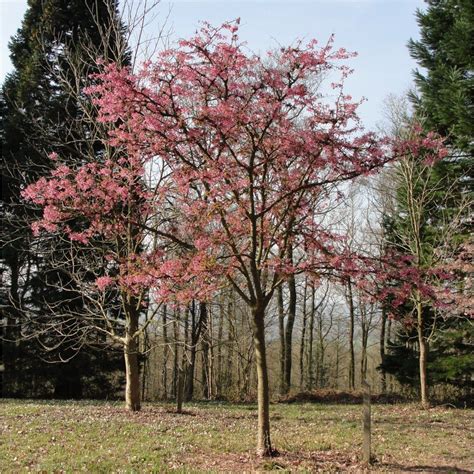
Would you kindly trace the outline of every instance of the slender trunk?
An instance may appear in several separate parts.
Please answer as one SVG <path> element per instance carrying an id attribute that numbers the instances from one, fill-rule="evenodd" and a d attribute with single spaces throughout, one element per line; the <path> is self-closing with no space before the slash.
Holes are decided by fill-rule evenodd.
<path id="1" fill-rule="evenodd" d="M 418 300 L 417 307 L 417 326 L 419 350 L 419 366 L 420 388 L 420 394 L 422 406 L 426 409 L 430 405 L 428 392 L 427 373 L 428 344 L 424 332 L 424 321 L 422 303 Z"/>
<path id="2" fill-rule="evenodd" d="M 190 350 L 190 359 L 189 364 L 187 370 L 186 382 L 185 393 L 185 401 L 188 402 L 192 400 L 194 395 L 194 378 L 196 363 L 196 347 L 197 346 L 193 345 Z"/>
<path id="3" fill-rule="evenodd" d="M 392 319 L 389 318 L 388 320 L 387 327 L 387 338 L 386 336 L 387 343 L 390 343 L 391 339 L 392 327 Z M 393 379 L 392 375 L 389 375 L 388 378 L 388 388 L 390 393 L 393 392 L 394 389 L 393 384 Z"/>
<path id="4" fill-rule="evenodd" d="M 326 349 L 322 340 L 321 340 L 320 344 L 319 357 L 320 374 L 319 385 L 323 389 L 326 385 L 326 379 L 325 358 L 325 351 Z"/>
<path id="5" fill-rule="evenodd" d="M 337 390 L 339 388 L 340 368 L 340 339 L 341 335 L 340 322 L 338 322 L 337 325 L 336 346 L 336 352 L 335 373 L 335 382 L 334 386 Z"/>
<path id="6" fill-rule="evenodd" d="M 304 360 L 305 344 L 305 340 L 307 321 L 306 301 L 307 293 L 307 279 L 305 279 L 304 293 L 303 298 L 303 321 L 301 334 L 300 349 L 299 366 L 300 364 L 300 390 L 304 390 Z"/>
<path id="7" fill-rule="evenodd" d="M 224 314 L 223 300 L 221 300 L 218 325 L 217 358 L 217 373 L 216 390 L 216 394 L 217 398 L 220 398 L 222 394 L 223 357 L 222 351 L 223 341 Z"/>
<path id="8" fill-rule="evenodd" d="M 145 358 L 143 362 L 142 379 L 142 394 L 141 396 L 142 400 L 146 400 L 147 385 L 149 374 L 149 368 L 150 364 L 149 357 L 149 345 L 150 347 L 148 333 L 147 328 L 143 333 L 143 354 L 145 354 Z"/>
<path id="9" fill-rule="evenodd" d="M 380 347 L 381 369 L 381 392 L 385 394 L 387 390 L 386 377 L 385 363 L 386 345 L 386 332 L 387 314 L 386 309 L 383 305 L 382 308 L 381 322 L 380 339 L 379 343 Z"/>
<path id="10" fill-rule="evenodd" d="M 182 409 L 184 396 L 184 377 L 185 371 L 183 367 L 179 367 L 178 372 L 177 390 L 176 397 L 176 402 L 177 406 L 176 411 L 178 413 L 182 413 Z"/>
<path id="11" fill-rule="evenodd" d="M 195 302 L 193 299 L 190 310 L 191 314 L 191 330 L 190 359 L 189 364 L 187 368 L 186 381 L 185 393 L 184 397 L 187 402 L 191 401 L 193 397 L 194 393 L 194 379 L 196 360 L 196 352 L 199 335 L 199 329 L 196 323 L 196 313 Z"/>
<path id="12" fill-rule="evenodd" d="M 284 395 L 285 389 L 285 343 L 284 320 L 284 309 L 283 294 L 283 290 L 282 286 L 279 286 L 277 291 L 278 309 L 279 334 L 280 340 L 280 352 L 279 356 L 280 364 L 280 393 Z"/>
<path id="13" fill-rule="evenodd" d="M 315 289 L 313 284 L 311 287 L 311 308 L 309 330 L 308 357 L 308 375 L 307 388 L 311 391 L 314 387 L 314 359 L 313 355 L 314 335 L 315 306 Z"/>
<path id="14" fill-rule="evenodd" d="M 172 397 L 176 398 L 177 393 L 178 377 L 179 366 L 178 368 L 179 354 L 179 328 L 178 324 L 179 314 L 179 310 L 176 308 L 173 321 L 174 345 L 173 369 L 172 380 Z"/>
<path id="15" fill-rule="evenodd" d="M 234 297 L 233 293 L 230 294 L 228 305 L 228 311 L 227 318 L 228 322 L 227 327 L 227 356 L 226 373 L 225 382 L 226 390 L 229 391 L 232 387 L 234 383 L 234 346 L 236 339 L 234 332 L 234 317 L 233 306 L 232 301 Z"/>
<path id="16" fill-rule="evenodd" d="M 208 399 L 214 399 L 216 394 L 215 385 L 215 378 L 214 355 L 214 330 L 213 323 L 214 321 L 211 308 L 209 308 L 209 318 L 208 316 L 209 325 L 207 341 L 209 350 L 208 351 Z"/>
<path id="17" fill-rule="evenodd" d="M 361 318 L 361 357 L 360 368 L 361 382 L 366 380 L 367 372 L 367 352 L 368 340 L 370 325 L 367 314 L 367 308 L 359 301 L 360 314 Z"/>
<path id="18" fill-rule="evenodd" d="M 352 289 L 352 284 L 350 279 L 348 279 L 347 284 L 347 296 L 349 307 L 350 324 L 349 329 L 349 350 L 350 354 L 349 377 L 349 389 L 354 390 L 355 386 L 355 364 L 354 341 L 354 333 L 355 317 L 355 313 Z"/>
<path id="19" fill-rule="evenodd" d="M 324 376 L 325 377 L 324 363 L 325 349 L 324 345 L 323 322 L 323 313 L 319 312 L 317 316 L 318 321 L 318 333 L 317 358 L 317 374 L 316 372 L 317 378 L 318 388 L 323 388 L 325 384 Z"/>
<path id="20" fill-rule="evenodd" d="M 178 366 L 177 382 L 176 395 L 177 413 L 182 413 L 182 409 L 184 398 L 184 391 L 186 382 L 187 362 L 187 352 L 189 327 L 188 312 L 186 311 L 184 322 L 185 323 L 184 332 L 183 345 L 181 355 L 181 359 Z"/>
<path id="21" fill-rule="evenodd" d="M 296 282 L 293 275 L 288 281 L 289 289 L 289 301 L 288 316 L 286 325 L 285 336 L 285 393 L 288 393 L 291 387 L 292 359 L 292 337 L 295 319 L 296 317 Z"/>
<path id="22" fill-rule="evenodd" d="M 209 370 L 210 364 L 209 360 L 210 354 L 210 339 L 208 317 L 209 319 L 208 312 L 206 303 L 202 302 L 200 304 L 200 320 L 202 335 L 202 369 L 203 391 L 203 397 L 209 399 L 210 397 Z"/>
<path id="23" fill-rule="evenodd" d="M 271 456 L 273 452 L 271 444 L 270 433 L 269 400 L 269 385 L 265 343 L 264 324 L 264 308 L 261 306 L 255 306 L 252 310 L 253 336 L 254 340 L 256 361 L 257 381 L 258 420 L 257 447 L 257 454 L 261 456 Z"/>
<path id="24" fill-rule="evenodd" d="M 362 343 L 361 360 L 360 371 L 361 369 L 360 375 L 361 373 L 361 381 L 366 380 L 367 374 L 367 338 L 363 336 Z"/>
<path id="25" fill-rule="evenodd" d="M 167 367 L 169 355 L 169 344 L 167 326 L 167 307 L 168 306 L 164 305 L 163 310 L 163 319 L 162 323 L 163 333 L 163 339 L 164 343 L 163 350 L 163 358 L 162 381 L 162 385 L 163 389 L 162 398 L 166 400 L 168 397 L 168 376 Z"/>
<path id="26" fill-rule="evenodd" d="M 18 393 L 18 376 L 21 372 L 21 368 L 18 365 L 18 347 L 20 343 L 19 338 L 19 325 L 18 316 L 19 296 L 18 292 L 19 288 L 19 263 L 16 251 L 11 260 L 7 263 L 10 268 L 10 285 L 8 297 L 7 307 L 4 313 L 6 317 L 6 325 L 1 324 L 4 338 L 1 342 L 2 355 L 1 360 L 4 365 L 4 370 L 0 374 L 2 377 L 1 396 L 13 396 L 22 395 Z"/>
<path id="27" fill-rule="evenodd" d="M 139 365 L 138 356 L 138 337 L 137 335 L 139 315 L 136 307 L 136 303 L 133 298 L 128 306 L 127 317 L 128 318 L 125 338 L 124 353 L 125 361 L 126 383 L 125 396 L 126 408 L 131 411 L 137 411 L 141 409 L 140 396 Z"/>

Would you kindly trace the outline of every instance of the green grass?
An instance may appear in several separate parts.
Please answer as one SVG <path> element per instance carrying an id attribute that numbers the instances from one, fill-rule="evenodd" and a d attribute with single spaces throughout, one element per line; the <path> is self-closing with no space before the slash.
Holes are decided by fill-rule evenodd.
<path id="1" fill-rule="evenodd" d="M 355 405 L 273 404 L 271 418 L 273 442 L 281 456 L 268 460 L 261 460 L 254 455 L 256 415 L 255 406 L 214 403 L 197 403 L 186 405 L 186 414 L 176 415 L 171 404 L 146 404 L 140 413 L 126 413 L 121 403 L 89 402 L 48 402 L 5 400 L 0 403 L 0 472 L 23 472 L 27 470 L 53 472 L 161 472 L 172 470 L 191 472 L 278 470 L 329 471 L 360 470 L 361 422 L 361 407 Z M 378 405 L 373 407 L 373 450 L 377 460 L 372 469 L 380 471 L 419 469 L 427 471 L 456 472 L 473 470 L 474 464 L 470 451 L 472 445 L 473 411 L 441 407 L 422 411 L 415 405 Z"/>

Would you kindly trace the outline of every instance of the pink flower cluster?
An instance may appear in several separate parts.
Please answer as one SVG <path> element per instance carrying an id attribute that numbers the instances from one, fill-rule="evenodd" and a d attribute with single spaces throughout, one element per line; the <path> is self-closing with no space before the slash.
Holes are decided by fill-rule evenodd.
<path id="1" fill-rule="evenodd" d="M 65 229 L 71 239 L 85 243 L 96 236 L 118 242 L 114 257 L 120 269 L 118 278 L 100 277 L 96 283 L 100 290 L 116 283 L 131 292 L 148 287 L 161 299 L 205 298 L 218 288 L 224 279 L 231 279 L 250 299 L 280 278 L 304 271 L 317 275 L 329 271 L 345 275 L 356 275 L 363 270 L 351 254 L 338 253 L 335 243 L 342 238 L 323 226 L 319 217 L 330 205 L 336 186 L 362 174 L 370 173 L 401 154 L 423 152 L 437 158 L 443 155 L 440 141 L 432 135 L 425 137 L 420 133 L 408 142 L 394 143 L 363 130 L 356 112 L 360 103 L 344 92 L 343 85 L 351 70 L 341 62 L 354 55 L 343 49 L 334 50 L 332 37 L 322 48 L 314 41 L 271 52 L 265 59 L 247 52 L 238 39 L 238 23 L 226 23 L 218 29 L 206 24 L 195 37 L 160 53 L 155 61 L 146 63 L 137 75 L 110 63 L 96 78 L 98 84 L 86 90 L 100 108 L 100 120 L 111 128 L 109 144 L 116 149 L 112 156 L 73 168 L 61 165 L 57 156 L 53 158 L 58 164 L 51 176 L 40 180 L 25 190 L 24 197 L 44 207 L 43 219 L 35 224 L 35 232 Z M 326 100 L 313 85 L 328 73 L 339 78 L 333 85 L 337 96 Z M 145 180 L 145 172 L 158 162 L 162 171 L 150 181 Z M 84 229 L 74 229 L 74 219 L 80 219 Z M 290 249 L 298 256 L 298 261 L 291 256 Z"/>

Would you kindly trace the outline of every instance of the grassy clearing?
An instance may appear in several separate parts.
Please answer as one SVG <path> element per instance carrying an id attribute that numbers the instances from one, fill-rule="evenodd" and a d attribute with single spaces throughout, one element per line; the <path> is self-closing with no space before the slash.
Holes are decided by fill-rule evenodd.
<path id="1" fill-rule="evenodd" d="M 184 472 L 222 471 L 249 472 L 258 470 L 361 471 L 359 457 L 361 442 L 361 407 L 356 405 L 280 404 L 272 406 L 273 441 L 281 456 L 265 461 L 253 455 L 256 414 L 254 406 L 207 403 L 188 404 L 184 415 L 173 414 L 173 407 L 165 404 L 146 404 L 141 413 L 127 413 L 120 403 L 80 402 L 41 402 L 5 400 L 0 403 L 0 472 L 40 471 L 135 472 L 161 472 L 175 469 Z M 424 411 L 412 404 L 397 405 L 378 405 L 373 408 L 373 446 L 377 460 L 372 469 L 378 471 L 472 472 L 474 461 L 471 451 L 473 444 L 473 411 L 440 407 Z"/>

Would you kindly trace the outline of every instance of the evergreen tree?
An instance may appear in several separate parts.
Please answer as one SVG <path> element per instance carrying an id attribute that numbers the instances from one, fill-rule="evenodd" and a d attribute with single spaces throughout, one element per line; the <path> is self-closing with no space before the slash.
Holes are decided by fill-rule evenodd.
<path id="1" fill-rule="evenodd" d="M 442 135 L 448 138 L 453 147 L 466 153 L 472 157 L 474 149 L 474 142 L 472 138 L 474 126 L 474 4 L 471 0 L 427 0 L 428 8 L 424 11 L 418 10 L 416 14 L 420 30 L 420 41 L 410 40 L 408 46 L 411 55 L 425 71 L 415 70 L 415 81 L 418 91 L 412 95 L 417 111 L 423 115 L 427 128 L 436 130 Z"/>
<path id="2" fill-rule="evenodd" d="M 474 147 L 473 133 L 474 127 L 474 4 L 468 0 L 429 0 L 426 11 L 418 10 L 416 14 L 420 28 L 420 41 L 410 40 L 408 46 L 412 56 L 423 70 L 414 73 L 417 89 L 410 94 L 415 110 L 415 114 L 426 129 L 435 130 L 445 137 L 451 154 L 432 168 L 425 184 L 432 196 L 430 204 L 424 208 L 423 225 L 421 239 L 425 254 L 433 254 L 441 244 L 450 249 L 451 257 L 443 262 L 448 267 L 472 231 L 472 205 L 465 204 L 472 200 L 473 193 Z M 461 310 L 447 318 L 434 318 L 434 311 L 426 307 L 427 330 L 432 331 L 427 367 L 430 383 L 447 383 L 468 389 L 472 384 L 470 375 L 474 366 L 474 357 L 471 350 L 473 337 L 472 326 Z M 418 354 L 409 329 L 401 332 L 390 346 L 383 365 L 388 372 L 393 373 L 401 383 L 419 383 L 418 374 L 413 370 Z M 400 186 L 397 191 L 397 214 L 392 216 L 391 237 L 397 228 L 400 233 L 406 225 L 406 191 Z M 441 242 L 440 238 L 444 233 L 446 222 L 457 218 L 461 223 L 447 241 Z M 463 286 L 463 276 L 452 285 Z M 408 313 L 413 308 L 404 308 Z"/>
<path id="3" fill-rule="evenodd" d="M 43 329 L 35 333 L 41 324 L 59 312 L 64 315 L 79 313 L 84 302 L 77 287 L 68 277 L 66 268 L 60 268 L 51 261 L 51 255 L 71 252 L 85 258 L 80 249 L 58 236 L 45 242 L 31 236 L 30 223 L 37 217 L 35 208 L 29 208 L 21 198 L 21 190 L 29 183 L 36 180 L 50 170 L 52 164 L 47 155 L 54 151 L 72 163 L 80 163 L 90 154 L 100 156 L 103 145 L 81 103 L 81 90 L 87 83 L 89 75 L 96 70 L 95 59 L 100 56 L 118 61 L 128 61 L 116 0 L 31 0 L 20 29 L 9 44 L 14 71 L 7 76 L 0 93 L 0 135 L 2 140 L 1 259 L 2 283 L 2 307 L 6 322 L 3 351 L 4 373 L 2 391 L 5 396 L 45 396 L 48 392 L 58 396 L 81 396 L 81 378 L 92 376 L 90 366 L 98 355 L 82 350 L 85 340 L 75 344 L 61 345 L 61 337 L 78 327 L 77 322 L 72 318 L 54 331 Z M 43 364 L 42 358 L 70 360 L 67 364 Z M 39 334 L 42 344 L 54 349 L 45 356 L 43 346 L 36 344 Z M 20 342 L 20 328 L 23 336 L 30 331 L 32 337 L 26 342 Z M 114 356 L 104 367 L 119 359 Z M 81 356 L 77 358 L 72 357 L 80 350 Z M 72 226 L 80 226 L 80 222 L 73 222 Z M 117 369 L 117 361 L 111 365 Z"/>

